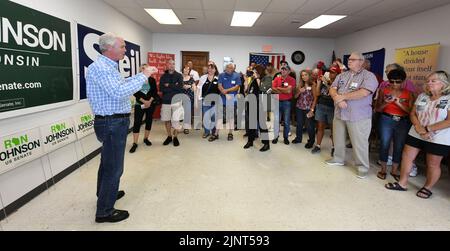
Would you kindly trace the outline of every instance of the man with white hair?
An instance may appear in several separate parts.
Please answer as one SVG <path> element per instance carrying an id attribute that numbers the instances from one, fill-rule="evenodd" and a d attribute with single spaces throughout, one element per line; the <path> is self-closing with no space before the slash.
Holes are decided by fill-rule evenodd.
<path id="1" fill-rule="evenodd" d="M 371 130 L 372 108 L 372 97 L 378 86 L 378 82 L 375 75 L 363 68 L 364 58 L 361 53 L 353 52 L 349 58 L 349 71 L 343 73 L 337 76 L 330 89 L 330 94 L 334 101 L 335 105 L 335 115 L 333 123 L 333 136 L 335 147 L 335 153 L 333 159 L 326 161 L 328 165 L 344 166 L 346 148 L 345 143 L 347 130 L 353 147 L 355 163 L 358 169 L 358 178 L 365 178 L 368 172 L 370 166 L 369 161 L 369 146 L 368 141 Z"/>
<path id="2" fill-rule="evenodd" d="M 141 89 L 142 86 L 152 74 L 157 72 L 157 69 L 153 67 L 144 67 L 143 72 L 129 78 L 124 79 L 118 70 L 118 61 L 123 59 L 126 51 L 124 39 L 113 34 L 105 34 L 99 37 L 100 50 L 102 54 L 88 67 L 86 79 L 87 97 L 92 110 L 95 115 L 94 127 L 97 138 L 102 144 L 101 160 L 98 173 L 97 188 L 97 204 L 96 217 L 95 221 L 99 223 L 106 222 L 118 222 L 127 219 L 129 215 L 128 211 L 115 209 L 114 205 L 116 201 L 125 195 L 125 191 L 118 191 L 121 176 L 123 172 L 126 139 L 130 122 L 129 118 L 131 110 L 130 96 Z"/>

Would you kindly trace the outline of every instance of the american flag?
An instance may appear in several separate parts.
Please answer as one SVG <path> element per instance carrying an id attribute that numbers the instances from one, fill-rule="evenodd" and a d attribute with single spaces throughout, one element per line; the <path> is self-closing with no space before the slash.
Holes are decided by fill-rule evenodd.
<path id="1" fill-rule="evenodd" d="M 280 67 L 280 61 L 282 61 L 286 58 L 284 54 L 280 54 L 266 53 L 268 54 L 260 53 L 250 53 L 249 64 L 253 62 L 257 64 L 260 64 L 266 66 L 269 62 L 273 64 L 275 68 L 279 69 Z"/>

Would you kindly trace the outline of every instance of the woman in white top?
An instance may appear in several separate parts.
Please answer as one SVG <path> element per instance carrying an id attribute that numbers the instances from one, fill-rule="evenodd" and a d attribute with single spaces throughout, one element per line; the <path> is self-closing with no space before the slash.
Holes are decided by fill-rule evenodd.
<path id="1" fill-rule="evenodd" d="M 426 199 L 432 195 L 431 189 L 439 179 L 441 174 L 440 164 L 442 159 L 448 155 L 450 151 L 450 86 L 448 74 L 444 71 L 437 71 L 430 74 L 427 78 L 426 89 L 424 93 L 420 94 L 415 103 L 411 112 L 410 116 L 413 126 L 410 130 L 403 151 L 401 167 L 401 174 L 399 182 L 385 184 L 387 189 L 394 190 L 406 191 L 408 182 L 409 173 L 412 167 L 413 162 L 420 151 L 423 150 L 426 154 L 426 159 L 427 171 L 425 184 L 416 194 L 418 197 Z"/>

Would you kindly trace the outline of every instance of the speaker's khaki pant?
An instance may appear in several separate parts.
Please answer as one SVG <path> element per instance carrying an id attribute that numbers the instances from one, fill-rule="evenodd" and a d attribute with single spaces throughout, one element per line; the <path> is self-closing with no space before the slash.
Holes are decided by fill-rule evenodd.
<path id="1" fill-rule="evenodd" d="M 345 121 L 335 118 L 333 122 L 333 136 L 335 148 L 334 160 L 338 162 L 344 163 L 345 159 L 346 149 L 346 136 L 348 131 L 352 145 L 355 164 L 358 169 L 364 169 L 360 171 L 368 171 L 370 166 L 369 159 L 369 138 L 371 130 L 372 123 L 371 119 L 366 119 L 354 122 Z"/>

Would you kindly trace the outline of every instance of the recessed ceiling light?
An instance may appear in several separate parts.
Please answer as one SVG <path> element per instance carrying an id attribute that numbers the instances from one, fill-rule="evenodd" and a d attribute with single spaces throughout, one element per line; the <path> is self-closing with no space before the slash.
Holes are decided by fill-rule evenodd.
<path id="1" fill-rule="evenodd" d="M 173 11 L 172 9 L 145 9 L 149 15 L 151 15 L 155 20 L 161 24 L 176 25 L 181 25 L 181 22 Z"/>
<path id="2" fill-rule="evenodd" d="M 319 29 L 324 27 L 341 19 L 346 17 L 346 15 L 322 15 L 314 19 L 300 27 L 298 28 L 303 29 Z"/>
<path id="3" fill-rule="evenodd" d="M 261 14 L 261 12 L 248 12 L 238 11 L 234 11 L 234 14 L 232 19 L 231 26 L 244 27 L 252 27 Z"/>

